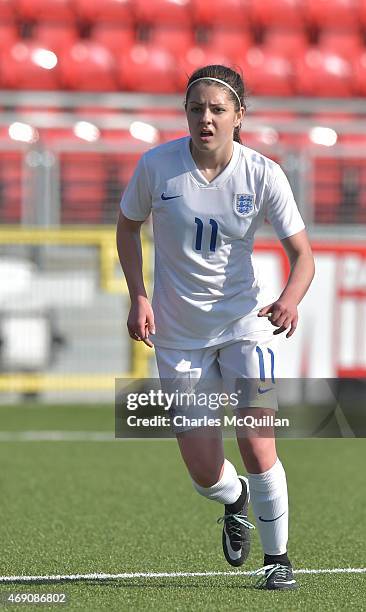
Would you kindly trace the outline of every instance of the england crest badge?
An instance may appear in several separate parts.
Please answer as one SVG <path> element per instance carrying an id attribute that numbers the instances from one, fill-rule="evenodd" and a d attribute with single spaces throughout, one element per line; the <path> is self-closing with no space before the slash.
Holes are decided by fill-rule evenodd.
<path id="1" fill-rule="evenodd" d="M 243 217 L 247 216 L 254 210 L 255 194 L 236 194 L 234 201 L 234 211 L 238 216 Z"/>

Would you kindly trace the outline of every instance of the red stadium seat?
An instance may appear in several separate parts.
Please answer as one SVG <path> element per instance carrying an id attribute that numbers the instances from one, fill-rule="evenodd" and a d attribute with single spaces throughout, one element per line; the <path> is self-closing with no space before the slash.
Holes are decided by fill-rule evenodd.
<path id="1" fill-rule="evenodd" d="M 301 27 L 304 25 L 305 17 L 303 6 L 303 0 L 252 0 L 251 6 L 252 14 L 252 18 L 254 22 L 262 27 L 274 26 L 289 27 Z"/>
<path id="2" fill-rule="evenodd" d="M 62 178 L 69 177 L 83 177 L 87 176 L 91 168 L 95 174 L 97 180 L 106 178 L 107 174 L 106 170 L 107 166 L 106 162 L 108 157 L 105 153 L 90 151 L 86 152 L 82 151 L 76 152 L 65 152 L 61 154 L 62 174 Z"/>
<path id="3" fill-rule="evenodd" d="M 87 164 L 78 161 L 77 163 L 68 163 L 63 162 L 62 171 L 62 180 L 65 182 L 78 184 L 91 183 L 98 183 L 107 179 L 107 172 L 104 163 L 96 163 L 91 159 Z"/>
<path id="4" fill-rule="evenodd" d="M 114 91 L 117 89 L 116 74 L 116 65 L 114 57 L 108 49 L 94 42 L 85 40 L 77 43 L 70 48 L 64 51 L 60 56 L 60 73 L 63 86 L 70 89 L 85 91 Z"/>
<path id="5" fill-rule="evenodd" d="M 270 51 L 262 47 L 254 47 L 246 53 L 244 73 L 246 76 L 249 87 L 255 95 L 289 96 L 294 94 L 294 69 L 292 64 L 286 56 L 279 53 Z"/>
<path id="6" fill-rule="evenodd" d="M 82 106 L 78 106 L 73 108 L 74 115 L 79 120 L 93 121 L 93 117 L 96 116 L 100 118 L 113 115 L 119 118 L 120 114 L 120 110 L 116 108 L 110 108 L 103 106 L 84 105 Z"/>
<path id="7" fill-rule="evenodd" d="M 56 147 L 57 149 L 57 145 L 67 142 L 68 144 L 73 143 L 76 141 L 80 142 L 74 134 L 71 128 L 39 128 L 38 131 L 40 140 L 45 143 L 51 148 Z"/>
<path id="8" fill-rule="evenodd" d="M 134 172 L 137 164 L 142 154 L 141 152 L 136 154 L 123 154 L 117 158 L 118 164 L 117 172 L 118 174 L 118 179 L 123 189 L 126 187 Z"/>
<path id="9" fill-rule="evenodd" d="M 128 53 L 125 54 L 120 58 L 118 75 L 121 88 L 134 91 L 154 93 L 173 93 L 177 91 L 176 66 L 176 62 L 172 54 L 162 47 L 156 47 L 152 45 L 145 45 L 139 44 L 131 48 Z"/>
<path id="10" fill-rule="evenodd" d="M 342 144 L 346 141 L 349 134 L 344 134 L 342 128 L 342 127 L 349 126 L 351 122 L 355 119 L 354 113 L 350 112 L 338 111 L 333 110 L 321 113 L 320 112 L 312 114 L 311 117 L 314 126 L 328 127 L 334 130 L 337 134 L 337 144 Z M 366 143 L 366 135 L 364 138 Z"/>
<path id="11" fill-rule="evenodd" d="M 237 62 L 241 64 L 242 59 L 251 46 L 254 44 L 253 37 L 250 31 L 242 28 L 222 27 L 213 27 L 209 36 L 209 46 L 217 51 L 223 52 L 223 53 L 231 58 L 235 58 L 233 63 Z"/>
<path id="12" fill-rule="evenodd" d="M 233 26 L 238 27 L 243 26 L 247 29 L 250 24 L 250 0 L 226 0 L 223 6 L 222 0 L 192 0 L 193 20 L 198 26 L 205 25 Z"/>
<path id="13" fill-rule="evenodd" d="M 366 134 L 343 133 L 345 134 L 340 134 L 339 139 L 339 144 L 345 145 L 349 145 L 353 147 L 355 145 L 359 146 L 360 148 L 363 147 L 363 150 L 366 150 Z M 364 178 L 365 176 L 364 186 L 366 189 L 366 163 L 364 160 L 365 167 Z"/>
<path id="14" fill-rule="evenodd" d="M 359 0 L 360 4 L 359 11 L 360 20 L 361 24 L 365 29 L 366 25 L 366 0 Z"/>
<path id="15" fill-rule="evenodd" d="M 265 148 L 272 147 L 272 148 L 277 144 L 279 140 L 279 136 L 276 130 L 268 126 L 264 126 L 263 128 L 259 128 L 255 130 L 244 130 L 241 134 L 241 140 L 246 146 L 255 150 L 264 152 Z"/>
<path id="16" fill-rule="evenodd" d="M 341 203 L 342 195 L 341 182 L 342 184 L 342 168 L 339 160 L 332 158 L 319 157 L 314 160 L 312 181 L 314 202 L 314 221 L 320 223 L 335 223 L 337 220 L 338 210 Z"/>
<path id="17" fill-rule="evenodd" d="M 11 20 L 15 18 L 16 16 L 16 12 L 15 1 L 13 0 L 0 0 L 0 19 L 5 21 L 6 20 Z"/>
<path id="18" fill-rule="evenodd" d="M 192 29 L 188 27 L 157 25 L 150 29 L 149 42 L 155 46 L 160 46 L 165 48 L 170 51 L 173 55 L 178 56 L 186 52 L 191 47 L 194 45 L 194 34 Z"/>
<path id="19" fill-rule="evenodd" d="M 0 23 L 0 52 L 5 51 L 11 47 L 17 42 L 19 42 L 19 39 L 17 29 L 15 25 L 11 23 Z"/>
<path id="20" fill-rule="evenodd" d="M 204 65 L 217 64 L 230 65 L 231 59 L 221 51 L 209 46 L 198 45 L 188 50 L 187 53 L 182 56 L 177 67 L 177 74 L 179 91 L 185 91 L 188 81 L 187 76 L 193 73 L 198 68 Z"/>
<path id="21" fill-rule="evenodd" d="M 103 221 L 103 206 L 106 198 L 107 172 L 105 160 L 105 156 L 94 153 L 65 153 L 61 154 L 60 159 L 61 197 L 61 221 L 67 223 L 77 223 L 81 222 L 100 223 Z"/>
<path id="22" fill-rule="evenodd" d="M 366 96 L 366 52 L 362 52 L 358 57 L 353 64 L 354 68 L 354 84 L 357 95 Z"/>
<path id="23" fill-rule="evenodd" d="M 133 23 L 134 19 L 133 12 L 134 0 L 73 0 L 76 11 L 81 21 L 96 23 L 101 23 L 105 22 L 112 23 L 118 23 L 124 25 L 129 25 Z"/>
<path id="24" fill-rule="evenodd" d="M 338 29 L 323 29 L 320 33 L 318 45 L 321 49 L 338 53 L 342 56 L 352 61 L 356 59 L 362 50 L 363 44 L 362 37 L 358 31 Z"/>
<path id="25" fill-rule="evenodd" d="M 303 0 L 305 4 L 305 8 L 307 15 L 307 19 L 311 25 L 321 29 L 324 27 L 338 27 L 342 28 L 353 27 L 357 27 L 359 18 L 359 0 L 332 0 L 330 4 L 328 0 Z"/>
<path id="26" fill-rule="evenodd" d="M 264 34 L 263 45 L 265 48 L 274 52 L 278 52 L 290 58 L 292 58 L 297 55 L 304 53 L 308 46 L 307 37 L 304 30 L 296 28 L 287 28 L 275 27 L 266 29 Z"/>
<path id="27" fill-rule="evenodd" d="M 310 145 L 307 133 L 291 131 L 291 127 L 295 125 L 299 115 L 295 111 L 277 110 L 275 112 L 261 111 L 255 112 L 254 118 L 258 127 L 251 129 L 250 137 L 251 141 L 255 140 L 257 144 L 269 146 L 273 146 L 277 143 L 286 144 L 286 147 L 298 148 L 300 146 Z M 244 139 L 246 139 L 246 125 L 244 119 Z M 272 153 L 271 158 L 274 158 Z"/>
<path id="28" fill-rule="evenodd" d="M 21 219 L 22 185 L 22 170 L 23 154 L 19 151 L 0 152 L 0 181 L 1 185 L 0 196 L 0 219 L 2 223 L 18 223 Z"/>
<path id="29" fill-rule="evenodd" d="M 21 19 L 24 21 L 43 21 L 74 22 L 76 18 L 73 9 L 72 4 L 70 0 L 17 0 L 16 7 Z"/>
<path id="30" fill-rule="evenodd" d="M 101 137 L 106 141 L 110 143 L 119 143 L 124 145 L 128 145 L 128 147 L 134 148 L 135 145 L 139 143 L 131 134 L 129 130 L 115 129 L 103 129 L 101 132 Z"/>
<path id="31" fill-rule="evenodd" d="M 78 38 L 78 33 L 74 24 L 70 24 L 50 23 L 42 22 L 33 27 L 33 40 L 42 46 L 52 50 L 57 53 L 63 49 L 71 46 L 77 42 Z"/>
<path id="32" fill-rule="evenodd" d="M 62 196 L 61 219 L 61 223 L 90 223 L 99 224 L 103 222 L 103 208 L 106 191 L 100 186 L 97 190 L 94 185 L 93 187 L 85 187 L 81 188 L 67 187 L 63 190 Z"/>
<path id="33" fill-rule="evenodd" d="M 162 132 L 162 140 L 163 142 L 167 142 L 185 137 L 188 135 L 188 127 L 186 130 L 182 129 L 183 130 L 166 131 Z"/>
<path id="34" fill-rule="evenodd" d="M 0 73 L 3 84 L 6 88 L 40 90 L 56 90 L 60 88 L 59 75 L 59 68 L 57 64 L 53 69 L 42 67 L 44 64 L 42 54 L 45 50 L 38 45 L 31 42 L 19 42 L 14 45 L 4 54 L 0 60 Z"/>
<path id="35" fill-rule="evenodd" d="M 296 85 L 297 94 L 325 97 L 348 97 L 352 95 L 354 86 L 353 83 L 352 64 L 347 59 L 335 53 L 322 50 L 314 47 L 297 60 Z"/>
<path id="36" fill-rule="evenodd" d="M 136 22 L 160 25 L 166 25 L 168 24 L 176 26 L 189 25 L 191 24 L 191 13 L 190 0 L 179 0 L 178 2 L 175 0 L 134 0 L 133 5 L 136 16 Z"/>
<path id="37" fill-rule="evenodd" d="M 93 27 L 90 36 L 91 40 L 107 48 L 116 56 L 118 56 L 124 53 L 135 44 L 135 30 L 130 26 L 125 26 L 121 24 L 105 23 L 97 24 Z"/>

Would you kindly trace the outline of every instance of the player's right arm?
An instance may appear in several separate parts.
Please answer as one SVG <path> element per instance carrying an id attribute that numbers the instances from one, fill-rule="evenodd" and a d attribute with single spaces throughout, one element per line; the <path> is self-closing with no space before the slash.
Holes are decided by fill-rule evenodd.
<path id="1" fill-rule="evenodd" d="M 135 340 L 142 340 L 148 347 L 154 346 L 149 338 L 149 333 L 155 333 L 154 324 L 154 317 L 152 309 L 147 297 L 147 293 L 144 283 L 142 269 L 142 254 L 141 237 L 140 232 L 143 221 L 136 221 L 129 219 L 120 211 L 117 224 L 116 239 L 119 258 L 126 280 L 129 292 L 131 303 L 127 324 L 130 337 Z"/>

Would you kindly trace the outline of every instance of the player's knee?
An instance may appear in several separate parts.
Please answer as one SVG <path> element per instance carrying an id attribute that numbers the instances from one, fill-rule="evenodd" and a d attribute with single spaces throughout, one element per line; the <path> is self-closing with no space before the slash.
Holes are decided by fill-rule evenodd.
<path id="1" fill-rule="evenodd" d="M 193 481 L 194 486 L 197 484 L 196 490 L 201 494 L 203 494 L 201 489 L 202 487 L 206 488 L 211 487 L 217 483 L 220 478 L 221 466 L 209 464 L 207 464 L 204 462 L 200 462 L 200 463 L 190 467 L 190 474 Z"/>

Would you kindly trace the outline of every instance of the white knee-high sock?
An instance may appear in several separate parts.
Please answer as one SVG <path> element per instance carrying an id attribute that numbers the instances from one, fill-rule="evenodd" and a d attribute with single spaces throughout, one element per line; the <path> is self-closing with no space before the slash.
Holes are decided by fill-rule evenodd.
<path id="1" fill-rule="evenodd" d="M 268 555 L 279 555 L 283 554 L 287 551 L 288 531 L 288 498 L 286 477 L 284 469 L 279 459 L 277 459 L 274 465 L 266 472 L 259 474 L 248 474 L 249 487 L 252 506 L 260 536 L 264 553 Z"/>
<path id="2" fill-rule="evenodd" d="M 223 473 L 219 481 L 210 487 L 203 487 L 197 483 L 192 479 L 193 486 L 194 486 L 198 493 L 207 498 L 225 504 L 233 504 L 239 497 L 242 491 L 242 484 L 238 477 L 235 467 L 226 459 L 224 461 L 224 468 Z"/>

